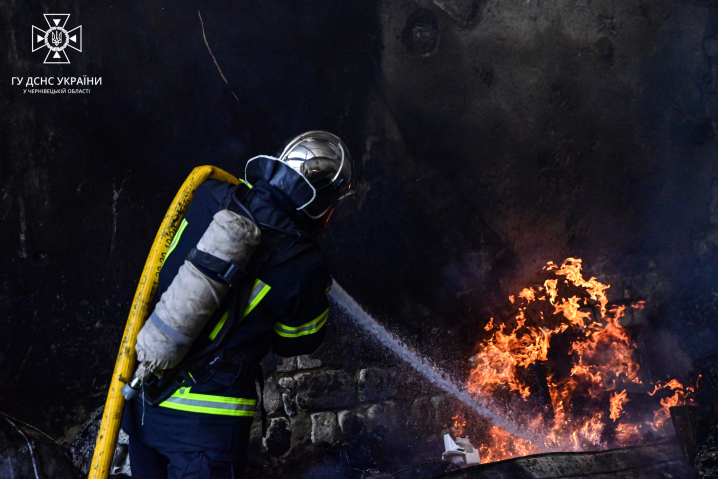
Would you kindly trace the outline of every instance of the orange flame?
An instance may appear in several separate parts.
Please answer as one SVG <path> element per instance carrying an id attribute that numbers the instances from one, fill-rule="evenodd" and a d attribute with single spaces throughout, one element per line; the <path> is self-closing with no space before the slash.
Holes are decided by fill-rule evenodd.
<path id="1" fill-rule="evenodd" d="M 615 423 L 622 414 L 623 412 L 623 405 L 629 401 L 627 397 L 627 391 L 625 390 L 620 393 L 615 392 L 611 395 L 610 402 L 610 417 Z"/>
<path id="2" fill-rule="evenodd" d="M 527 300 L 528 301 L 534 301 L 535 299 L 535 291 L 531 288 L 526 288 L 519 293 L 519 298 L 522 298 Z"/>
<path id="3" fill-rule="evenodd" d="M 460 437 L 464 435 L 465 426 L 467 422 L 464 413 L 460 411 L 454 416 L 452 416 L 453 425 L 451 426 L 450 430 L 454 438 Z"/>
<path id="4" fill-rule="evenodd" d="M 478 448 L 482 463 L 494 462 L 519 456 L 523 456 L 537 453 L 539 450 L 529 441 L 514 437 L 499 426 L 492 426 L 489 432 L 492 444 L 490 448 L 483 444 Z"/>
<path id="5" fill-rule="evenodd" d="M 641 426 L 637 424 L 621 423 L 616 427 L 615 436 L 616 439 L 619 444 L 634 444 L 640 441 L 642 436 L 641 431 Z"/>
<path id="6" fill-rule="evenodd" d="M 645 427 L 649 426 L 654 432 L 663 433 L 670 414 L 667 408 L 688 402 L 695 388 L 685 387 L 675 379 L 656 386 L 651 396 L 660 390 L 668 390 L 673 395 L 661 399 L 652 421 L 647 421 L 638 414 L 625 409 L 628 399 L 627 384 L 637 391 L 644 386 L 639 375 L 640 367 L 633 357 L 637 346 L 620 322 L 626 311 L 626 306 L 610 307 L 606 292 L 610 287 L 594 278 L 583 279 L 581 259 L 568 258 L 560 266 L 550 261 L 543 269 L 548 277 L 540 287 L 524 289 L 508 298 L 515 309 L 513 317 L 503 321 L 493 317 L 484 328 L 491 335 L 480 343 L 479 352 L 471 359 L 472 367 L 466 385 L 468 392 L 483 397 L 494 398 L 497 404 L 520 412 L 527 428 L 544 432 L 546 450 L 574 451 L 636 444 L 642 440 Z M 539 448 L 493 425 L 479 448 L 484 463 L 539 452 Z M 642 310 L 646 302 L 640 301 L 630 306 Z M 548 386 L 548 394 L 540 395 L 535 392 Z M 541 386 L 540 374 L 545 374 L 545 385 Z"/>
<path id="7" fill-rule="evenodd" d="M 690 386 L 684 386 L 674 378 L 666 383 L 658 382 L 652 392 L 647 393 L 653 397 L 659 390 L 668 389 L 672 391 L 674 395 L 660 399 L 660 403 L 662 407 L 654 412 L 654 420 L 648 423 L 654 431 L 660 431 L 670 417 L 670 407 L 686 404 L 685 403 L 686 396 L 696 391 Z"/>

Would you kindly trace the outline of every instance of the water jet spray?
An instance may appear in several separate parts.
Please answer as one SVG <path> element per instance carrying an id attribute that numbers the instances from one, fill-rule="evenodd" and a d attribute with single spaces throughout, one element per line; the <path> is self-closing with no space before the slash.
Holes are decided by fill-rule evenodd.
<path id="1" fill-rule="evenodd" d="M 429 380 L 433 384 L 455 397 L 460 401 L 488 419 L 494 424 L 501 427 L 511 434 L 530 442 L 539 449 L 544 450 L 543 441 L 492 409 L 487 405 L 483 405 L 473 396 L 449 379 L 447 374 L 438 370 L 427 358 L 423 357 L 389 331 L 382 326 L 372 317 L 335 281 L 329 295 L 346 313 L 353 317 L 358 324 L 371 334 L 382 344 L 387 347 L 410 366 Z"/>

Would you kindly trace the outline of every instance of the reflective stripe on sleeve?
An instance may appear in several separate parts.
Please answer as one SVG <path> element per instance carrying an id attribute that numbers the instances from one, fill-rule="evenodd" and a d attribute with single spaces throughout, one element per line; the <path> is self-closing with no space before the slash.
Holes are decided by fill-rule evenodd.
<path id="1" fill-rule="evenodd" d="M 181 388 L 165 401 L 159 404 L 159 406 L 182 411 L 198 413 L 231 416 L 253 417 L 257 400 L 250 399 L 198 394 L 190 392 L 191 388 Z"/>
<path id="2" fill-rule="evenodd" d="M 251 292 L 248 300 L 248 304 L 242 316 L 242 319 L 248 315 L 259 303 L 264 298 L 271 288 L 271 287 L 260 280 L 257 279 Z M 220 319 L 217 324 L 213 329 L 209 336 L 209 340 L 214 340 L 221 330 L 228 318 L 228 312 L 225 312 Z"/>
<path id="3" fill-rule="evenodd" d="M 328 307 L 321 315 L 313 320 L 301 325 L 297 327 L 290 327 L 278 322 L 274 326 L 274 331 L 280 336 L 288 338 L 293 338 L 313 334 L 320 330 L 327 321 L 329 313 Z"/>

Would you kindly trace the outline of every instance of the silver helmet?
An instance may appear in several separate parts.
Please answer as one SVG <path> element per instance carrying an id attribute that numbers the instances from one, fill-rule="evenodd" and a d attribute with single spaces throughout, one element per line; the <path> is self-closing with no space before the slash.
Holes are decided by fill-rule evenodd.
<path id="1" fill-rule="evenodd" d="M 302 208 L 309 216 L 315 219 L 322 217 L 336 202 L 352 193 L 351 184 L 354 174 L 352 161 L 347 147 L 339 137 L 326 131 L 308 131 L 291 140 L 284 149 L 278 159 L 298 173 L 311 185 L 315 192 L 314 200 Z"/>

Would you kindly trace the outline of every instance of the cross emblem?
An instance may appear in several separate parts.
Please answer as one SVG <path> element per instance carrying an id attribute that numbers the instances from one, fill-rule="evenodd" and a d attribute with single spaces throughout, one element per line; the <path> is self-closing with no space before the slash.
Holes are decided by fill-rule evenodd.
<path id="1" fill-rule="evenodd" d="M 78 51 L 82 52 L 82 26 L 78 26 L 69 31 L 64 28 L 71 14 L 43 14 L 49 27 L 46 31 L 32 25 L 32 53 L 45 47 L 49 50 L 44 62 L 46 64 L 69 64 L 70 62 L 65 50 L 68 46 Z"/>

